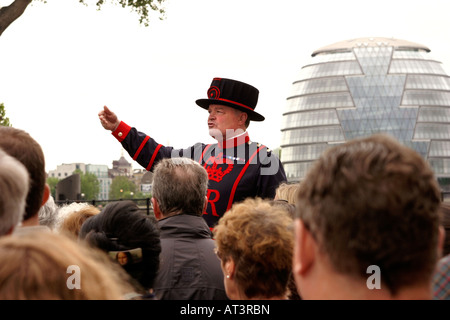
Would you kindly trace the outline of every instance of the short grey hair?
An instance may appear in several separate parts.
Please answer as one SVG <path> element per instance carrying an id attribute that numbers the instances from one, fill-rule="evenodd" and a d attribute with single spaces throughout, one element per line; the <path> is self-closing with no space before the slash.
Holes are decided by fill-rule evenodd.
<path id="1" fill-rule="evenodd" d="M 38 214 L 39 224 L 42 225 L 48 226 L 50 229 L 54 229 L 55 225 L 56 225 L 59 206 L 56 204 L 52 195 L 51 194 L 45 204 L 41 207 Z"/>
<path id="2" fill-rule="evenodd" d="M 176 158 L 167 158 L 159 161 L 154 170 L 152 193 L 152 197 L 156 199 L 163 216 L 175 213 L 182 213 L 202 216 L 208 188 L 208 175 L 206 169 L 196 162 L 189 158 L 180 157 Z"/>
<path id="3" fill-rule="evenodd" d="M 0 232 L 0 236 L 5 235 L 13 228 L 17 227 L 22 220 L 25 212 L 26 202 L 30 182 L 28 172 L 24 165 L 19 161 L 6 153 L 0 148 Z"/>

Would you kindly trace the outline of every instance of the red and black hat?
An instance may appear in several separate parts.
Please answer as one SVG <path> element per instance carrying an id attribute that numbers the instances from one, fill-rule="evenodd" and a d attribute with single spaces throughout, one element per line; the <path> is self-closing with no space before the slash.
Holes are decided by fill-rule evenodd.
<path id="1" fill-rule="evenodd" d="M 196 100 L 197 105 L 205 109 L 208 109 L 210 104 L 216 104 L 225 105 L 245 112 L 249 115 L 249 119 L 255 121 L 263 121 L 265 117 L 254 111 L 258 100 L 259 90 L 248 84 L 239 81 L 223 78 L 214 78 L 207 92 L 208 99 L 200 99 Z"/>

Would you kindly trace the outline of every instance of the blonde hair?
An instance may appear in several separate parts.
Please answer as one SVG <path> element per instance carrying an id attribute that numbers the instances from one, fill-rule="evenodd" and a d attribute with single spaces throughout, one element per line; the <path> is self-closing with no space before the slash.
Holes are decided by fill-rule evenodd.
<path id="1" fill-rule="evenodd" d="M 126 279 L 126 275 L 122 269 L 114 265 L 103 252 L 87 247 L 65 236 L 51 232 L 34 231 L 25 234 L 8 236 L 0 238 L 0 255 L 1 259 L 0 268 L 0 300 L 123 300 L 126 294 L 133 291 Z M 69 267 L 79 268 L 79 280 L 80 288 L 70 288 L 70 278 L 73 272 Z"/>
<path id="2" fill-rule="evenodd" d="M 299 184 L 297 183 L 282 183 L 277 187 L 274 199 L 277 200 L 285 200 L 289 203 L 291 204 L 295 204 L 297 200 L 297 193 L 299 188 Z"/>
<path id="3" fill-rule="evenodd" d="M 71 236 L 78 238 L 79 233 L 82 225 L 87 219 L 99 213 L 101 209 L 99 209 L 93 205 L 87 205 L 79 209 L 72 212 L 68 213 L 60 223 L 58 230 L 58 232 Z"/>

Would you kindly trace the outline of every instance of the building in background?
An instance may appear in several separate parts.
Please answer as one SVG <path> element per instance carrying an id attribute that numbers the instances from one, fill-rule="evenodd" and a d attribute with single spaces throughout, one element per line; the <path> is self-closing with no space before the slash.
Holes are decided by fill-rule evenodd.
<path id="1" fill-rule="evenodd" d="M 110 169 L 109 173 L 112 178 L 116 177 L 117 176 L 128 176 L 128 177 L 132 176 L 133 172 L 132 171 L 132 164 L 126 160 L 122 153 L 122 155 L 119 160 L 114 160 L 112 169 Z"/>
<path id="2" fill-rule="evenodd" d="M 60 180 L 66 178 L 70 176 L 74 173 L 75 170 L 81 170 L 84 174 L 86 171 L 86 165 L 83 163 L 71 163 L 69 164 L 62 164 L 57 166 L 56 170 L 52 170 L 48 172 L 48 177 L 54 177 L 60 179 Z"/>
<path id="3" fill-rule="evenodd" d="M 141 192 L 145 195 L 150 195 L 152 190 L 153 174 L 153 172 L 145 170 L 146 169 L 134 169 L 133 171 L 132 180 L 137 187 L 137 190 Z"/>
<path id="4" fill-rule="evenodd" d="M 150 195 L 152 189 L 153 173 L 149 172 L 144 169 L 132 169 L 132 164 L 126 160 L 123 155 L 117 160 L 112 161 L 112 168 L 110 168 L 106 165 L 93 164 L 75 163 L 58 165 L 56 170 L 50 170 L 47 177 L 54 177 L 60 180 L 66 179 L 72 176 L 76 170 L 81 170 L 81 172 L 94 174 L 97 178 L 100 184 L 100 190 L 96 200 L 109 200 L 109 196 L 110 186 L 114 178 L 118 176 L 125 176 L 136 185 L 136 190 L 140 191 L 145 195 Z M 65 194 L 68 194 L 67 187 L 64 187 Z M 83 199 L 78 196 L 76 200 Z M 65 186 L 70 184 L 64 183 Z M 79 189 L 77 192 L 80 193 Z"/>
<path id="5" fill-rule="evenodd" d="M 443 191 L 450 191 L 450 80 L 441 63 L 431 57 L 429 48 L 423 45 L 403 40 L 388 38 L 361 38 L 334 43 L 314 51 L 309 63 L 302 67 L 292 86 L 282 118 L 281 159 L 289 181 L 301 181 L 307 170 L 326 148 L 334 144 L 339 144 L 351 139 L 368 136 L 377 133 L 386 133 L 392 135 L 405 145 L 414 149 L 430 162 Z"/>
<path id="6" fill-rule="evenodd" d="M 99 182 L 100 190 L 96 200 L 109 200 L 109 194 L 110 186 L 112 182 L 112 178 L 109 176 L 108 171 L 110 170 L 107 165 L 99 165 L 87 164 L 86 167 L 86 173 L 90 173 L 94 174 L 97 178 Z"/>

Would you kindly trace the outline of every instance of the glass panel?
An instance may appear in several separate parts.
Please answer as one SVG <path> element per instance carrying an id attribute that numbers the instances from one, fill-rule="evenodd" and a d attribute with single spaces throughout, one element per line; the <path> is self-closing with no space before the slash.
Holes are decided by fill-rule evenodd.
<path id="1" fill-rule="evenodd" d="M 347 75 L 362 75 L 360 67 L 358 63 L 353 61 L 346 61 L 344 62 L 333 62 L 320 64 L 309 66 L 302 68 L 299 75 L 297 80 L 301 80 L 314 78 L 334 76 Z"/>
<path id="2" fill-rule="evenodd" d="M 363 70 L 364 74 L 369 75 L 386 75 L 388 69 L 392 54 L 392 47 L 365 47 L 363 48 L 355 48 L 354 50 L 360 64 Z"/>
<path id="3" fill-rule="evenodd" d="M 428 160 L 433 170 L 436 175 L 443 175 L 448 176 L 450 173 L 450 159 L 438 158 L 430 158 Z"/>
<path id="4" fill-rule="evenodd" d="M 429 52 L 427 52 L 423 50 L 395 50 L 393 56 L 394 59 L 410 59 L 429 60 L 433 60 Z"/>
<path id="5" fill-rule="evenodd" d="M 344 77 L 334 77 L 332 78 L 322 78 L 297 82 L 293 84 L 290 96 L 294 96 L 307 94 L 318 93 L 330 92 L 343 91 L 348 91 L 348 89 Z"/>
<path id="6" fill-rule="evenodd" d="M 286 113 L 294 111 L 298 111 L 318 109 L 340 108 L 345 107 L 354 107 L 353 102 L 349 93 L 347 92 L 340 92 L 342 93 L 319 94 L 303 96 L 291 98 L 287 100 L 287 104 L 285 112 Z"/>
<path id="7" fill-rule="evenodd" d="M 291 146 L 282 148 L 280 161 L 284 162 L 301 161 L 314 160 L 318 159 L 325 149 L 327 149 L 330 145 L 322 143 L 320 144 L 303 145 L 297 146 Z"/>
<path id="8" fill-rule="evenodd" d="M 429 157 L 450 157 L 450 141 L 431 141 L 429 155 Z"/>
<path id="9" fill-rule="evenodd" d="M 450 108 L 444 107 L 421 107 L 420 109 L 419 107 L 419 112 L 417 121 L 420 122 L 445 122 L 450 123 Z"/>
<path id="10" fill-rule="evenodd" d="M 450 90 L 450 78 L 442 76 L 424 75 L 408 75 L 406 83 L 406 89 L 424 89 L 445 90 Z"/>
<path id="11" fill-rule="evenodd" d="M 326 126 L 328 127 L 310 128 L 306 128 L 289 130 L 282 132 L 281 137 L 281 147 L 285 147 L 289 145 L 302 144 L 314 143 L 321 142 L 326 142 L 345 141 L 341 126 Z"/>
<path id="12" fill-rule="evenodd" d="M 300 181 L 305 177 L 308 170 L 311 166 L 312 166 L 313 162 L 301 162 L 297 163 L 289 163 L 283 164 L 284 169 L 288 180 L 290 182 Z"/>
<path id="13" fill-rule="evenodd" d="M 450 91 L 442 91 L 420 90 L 405 90 L 402 102 L 402 105 L 409 105 L 420 106 L 424 105 L 437 106 L 450 106 Z"/>
<path id="14" fill-rule="evenodd" d="M 321 63 L 328 62 L 345 61 L 352 60 L 356 60 L 353 51 L 349 51 L 347 52 L 323 53 L 315 56 L 310 59 L 309 63 L 305 64 L 308 65 Z"/>
<path id="15" fill-rule="evenodd" d="M 388 73 L 418 73 L 435 74 L 446 75 L 446 74 L 440 62 L 431 61 L 415 60 L 392 60 L 390 69 Z"/>
<path id="16" fill-rule="evenodd" d="M 414 133 L 414 139 L 428 139 L 426 140 L 435 139 L 450 139 L 450 124 L 444 124 L 424 123 L 417 123 L 415 132 Z"/>
<path id="17" fill-rule="evenodd" d="M 310 112 L 304 112 L 289 114 L 283 116 L 281 126 L 282 130 L 290 128 L 324 125 L 339 124 L 339 120 L 335 109 L 328 109 L 326 110 L 321 110 Z"/>

